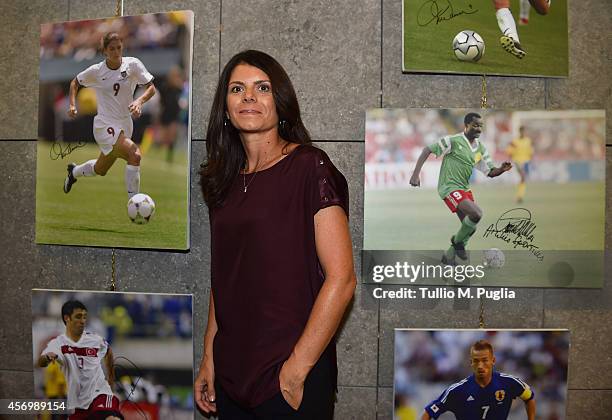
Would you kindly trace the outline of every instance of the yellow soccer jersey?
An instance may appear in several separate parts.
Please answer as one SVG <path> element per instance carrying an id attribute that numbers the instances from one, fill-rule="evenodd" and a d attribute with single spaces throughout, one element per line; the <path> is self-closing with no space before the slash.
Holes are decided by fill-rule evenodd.
<path id="1" fill-rule="evenodd" d="M 61 370 L 59 363 L 51 363 L 47 368 L 44 375 L 45 385 L 45 393 L 46 397 L 51 398 L 60 398 L 66 396 L 66 386 L 67 386 L 65 378 Z"/>
<path id="2" fill-rule="evenodd" d="M 506 151 L 510 156 L 513 161 L 519 164 L 523 164 L 530 161 L 532 159 L 534 152 L 532 145 L 532 140 L 528 137 L 520 137 L 513 140 L 508 147 Z"/>

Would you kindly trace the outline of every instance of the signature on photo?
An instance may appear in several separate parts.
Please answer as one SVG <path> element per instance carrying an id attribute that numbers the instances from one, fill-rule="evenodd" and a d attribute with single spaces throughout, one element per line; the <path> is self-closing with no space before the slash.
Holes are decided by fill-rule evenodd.
<path id="1" fill-rule="evenodd" d="M 444 21 L 448 21 L 456 17 L 464 14 L 469 15 L 478 12 L 478 9 L 474 9 L 472 5 L 468 4 L 468 10 L 455 10 L 450 0 L 426 0 L 419 9 L 417 13 L 417 22 L 419 26 L 426 26 L 435 21 L 436 25 Z"/>
<path id="2" fill-rule="evenodd" d="M 57 141 L 54 141 L 50 149 L 49 154 L 51 160 L 56 160 L 60 158 L 63 159 L 69 155 L 75 150 L 84 146 L 85 146 L 86 142 L 82 141 L 78 141 L 77 143 L 65 143 Z"/>
<path id="3" fill-rule="evenodd" d="M 536 225 L 532 218 L 531 212 L 525 208 L 516 208 L 508 210 L 501 215 L 495 223 L 490 225 L 484 233 L 483 237 L 486 238 L 490 236 L 497 238 L 507 243 L 512 244 L 514 249 L 519 248 L 528 249 L 540 262 L 545 258 L 540 247 L 534 244 Z"/>
<path id="4" fill-rule="evenodd" d="M 138 416 L 146 420 L 150 418 L 134 399 L 134 395 L 136 392 L 137 387 L 143 376 L 142 372 L 138 366 L 126 357 L 118 356 L 113 360 L 113 369 L 115 373 L 115 378 L 121 378 L 126 375 L 130 380 L 128 384 L 119 379 L 115 380 L 115 386 L 124 392 L 124 399 L 120 404 L 130 404 L 134 406 L 138 412 Z M 127 370 L 132 369 L 137 371 L 137 375 L 133 377 L 127 373 L 124 375 L 123 369 Z M 128 368 L 117 363 L 121 360 L 125 361 L 132 367 Z"/>

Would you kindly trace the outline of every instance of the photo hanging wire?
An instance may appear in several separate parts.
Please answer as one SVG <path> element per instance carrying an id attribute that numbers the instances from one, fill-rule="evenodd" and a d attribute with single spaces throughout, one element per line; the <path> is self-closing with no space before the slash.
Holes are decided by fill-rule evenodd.
<path id="1" fill-rule="evenodd" d="M 481 295 L 480 300 L 479 320 L 479 328 L 481 329 L 485 328 L 484 313 L 484 299 Z"/>
<path id="2" fill-rule="evenodd" d="M 111 281 L 109 289 L 111 291 L 116 291 L 116 253 L 115 248 L 112 248 L 111 257 Z M 123 16 L 123 0 L 117 0 L 115 12 L 115 17 Z"/>
<path id="3" fill-rule="evenodd" d="M 116 289 L 116 263 L 115 265 L 116 257 L 116 253 L 115 248 L 112 248 L 111 259 L 111 283 L 109 289 L 111 291 L 115 291 Z"/>
<path id="4" fill-rule="evenodd" d="M 486 76 L 484 73 L 482 76 L 482 89 L 481 104 L 481 108 L 486 110 L 487 106 L 487 89 Z"/>
<path id="5" fill-rule="evenodd" d="M 481 92 L 482 90 L 481 103 L 481 108 L 486 110 L 487 106 L 487 89 L 486 76 L 484 73 L 482 76 L 482 85 Z M 485 328 L 484 311 L 484 298 L 480 296 L 479 311 L 479 328 Z"/>
<path id="6" fill-rule="evenodd" d="M 117 0 L 115 14 L 116 18 L 117 17 L 123 16 L 123 0 Z"/>

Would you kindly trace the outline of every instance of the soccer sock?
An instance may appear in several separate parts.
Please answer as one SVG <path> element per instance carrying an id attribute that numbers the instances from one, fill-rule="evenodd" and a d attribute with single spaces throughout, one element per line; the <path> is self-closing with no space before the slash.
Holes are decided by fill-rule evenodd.
<path id="1" fill-rule="evenodd" d="M 78 165 L 73 168 L 72 173 L 74 177 L 86 177 L 97 176 L 94 170 L 94 166 L 97 160 L 93 159 L 82 164 Z"/>
<path id="2" fill-rule="evenodd" d="M 496 11 L 496 15 L 499 27 L 503 34 L 510 37 L 517 42 L 520 42 L 515 22 L 513 16 L 509 8 L 504 8 Z"/>
<path id="3" fill-rule="evenodd" d="M 127 164 L 125 172 L 125 182 L 128 194 L 128 198 L 130 198 L 139 192 L 140 184 L 140 167 Z"/>
<path id="4" fill-rule="evenodd" d="M 447 259 L 452 260 L 455 256 L 455 250 L 453 246 L 451 246 L 445 253 L 445 257 L 446 255 Z"/>
<path id="5" fill-rule="evenodd" d="M 475 232 L 477 224 L 469 219 L 470 218 L 466 216 L 463 220 L 460 227 L 459 231 L 455 234 L 454 238 L 454 242 L 457 243 L 461 242 L 465 245 L 473 233 Z"/>
<path id="6" fill-rule="evenodd" d="M 519 15 L 521 19 L 529 19 L 529 14 L 531 6 L 530 5 L 529 0 L 520 0 L 520 11 Z"/>
<path id="7" fill-rule="evenodd" d="M 525 194 L 526 190 L 526 183 L 524 182 L 520 182 L 517 189 L 517 198 L 518 200 L 522 200 Z"/>

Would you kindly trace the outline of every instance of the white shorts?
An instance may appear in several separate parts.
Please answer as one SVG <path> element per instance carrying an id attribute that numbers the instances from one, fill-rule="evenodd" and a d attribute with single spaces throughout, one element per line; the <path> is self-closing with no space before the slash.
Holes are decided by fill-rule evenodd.
<path id="1" fill-rule="evenodd" d="M 126 137 L 131 138 L 133 130 L 133 122 L 131 117 L 119 120 L 96 115 L 94 118 L 93 131 L 95 140 L 103 154 L 106 155 L 110 154 L 122 130 Z"/>

